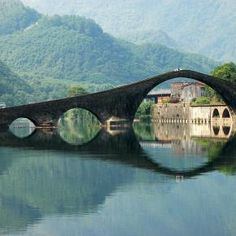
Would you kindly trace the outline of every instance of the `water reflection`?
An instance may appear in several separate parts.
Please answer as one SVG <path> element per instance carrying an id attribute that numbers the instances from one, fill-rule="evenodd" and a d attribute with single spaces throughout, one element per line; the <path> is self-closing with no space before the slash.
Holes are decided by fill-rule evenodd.
<path id="1" fill-rule="evenodd" d="M 217 139 L 226 140 L 233 136 L 235 132 L 233 125 L 229 126 L 222 125 L 220 126 L 216 126 L 213 124 L 206 124 L 176 123 L 178 124 L 170 123 L 150 123 L 152 124 L 134 123 L 134 129 L 139 139 L 145 139 L 152 140 L 156 139 L 164 141 L 178 140 L 187 139 L 191 139 L 195 137 L 198 138 Z"/>
<path id="2" fill-rule="evenodd" d="M 19 118 L 12 122 L 12 123 L 9 128 L 10 130 L 16 137 L 21 138 L 25 138 L 31 135 L 35 130 L 35 126 L 29 119 L 23 118 Z"/>
<path id="3" fill-rule="evenodd" d="M 58 125 L 58 132 L 62 139 L 66 141 L 68 143 L 75 145 L 80 145 L 88 142 L 94 138 L 97 134 L 100 129 L 100 125 L 98 120 L 97 119 L 93 114 L 88 111 L 81 109 L 72 109 L 65 113 L 61 118 Z"/>
<path id="4" fill-rule="evenodd" d="M 150 125 L 140 123 L 136 123 L 134 127 L 135 132 L 144 151 L 151 160 L 159 165 L 159 173 L 164 173 L 170 175 L 179 175 L 187 177 L 193 177 L 214 170 L 225 169 L 221 165 L 225 164 L 229 166 L 235 165 L 234 154 L 235 156 L 234 145 L 235 139 L 233 129 L 231 128 L 230 138 L 229 133 L 216 136 L 212 131 L 212 127 L 207 124 L 166 124 L 154 123 Z M 235 168 L 231 168 L 230 174 L 232 174 Z M 228 149 L 233 152 L 229 154 Z M 225 127 L 219 127 L 223 130 Z M 231 161 L 228 160 L 232 157 Z"/>
<path id="5" fill-rule="evenodd" d="M 218 135 L 220 131 L 220 127 L 218 126 L 213 126 L 213 130 L 215 135 L 217 136 Z"/>
<path id="6" fill-rule="evenodd" d="M 170 130 L 174 135 L 169 134 L 166 126 L 149 126 L 145 124 L 136 124 L 134 128 L 136 135 L 132 129 L 127 129 L 126 131 L 111 133 L 104 129 L 100 130 L 94 138 L 87 143 L 80 145 L 75 145 L 65 142 L 58 134 L 57 130 L 53 130 L 49 132 L 44 130 L 39 130 L 32 135 L 27 139 L 19 139 L 8 133 L 2 133 L 0 140 L 2 146 L 33 148 L 36 150 L 60 150 L 80 154 L 92 155 L 92 158 L 101 160 L 118 162 L 125 165 L 129 165 L 174 177 L 177 175 L 182 175 L 186 177 L 191 177 L 199 175 L 203 173 L 217 169 L 220 164 L 228 164 L 223 161 L 229 160 L 234 162 L 234 158 L 231 160 L 234 155 L 234 150 L 227 147 L 232 146 L 236 138 L 232 138 L 228 141 L 225 139 L 216 139 L 198 138 L 195 136 L 190 136 L 185 132 L 183 128 L 176 127 L 176 131 L 172 126 Z M 181 158 L 185 166 L 181 166 Z M 70 141 L 70 135 L 74 134 L 67 133 Z M 179 129 L 179 133 L 175 132 Z M 232 151 L 232 154 L 227 151 Z"/>
<path id="7" fill-rule="evenodd" d="M 135 185 L 140 198 L 146 193 L 147 188 L 138 186 L 147 186 L 150 192 L 163 203 L 170 190 L 176 183 L 176 177 L 182 176 L 185 180 L 199 177 L 200 175 L 217 172 L 224 175 L 234 175 L 236 171 L 236 137 L 232 137 L 228 140 L 224 138 L 208 137 L 205 131 L 197 135 L 194 127 L 190 129 L 180 125 L 172 126 L 156 124 L 150 125 L 138 123 L 134 126 L 135 134 L 133 129 L 112 132 L 102 129 L 91 139 L 86 143 L 75 145 L 74 138 L 73 130 L 78 129 L 82 132 L 85 128 L 77 128 L 77 121 L 68 124 L 64 123 L 65 127 L 61 131 L 53 130 L 38 130 L 26 139 L 20 139 L 8 132 L 0 134 L 0 198 L 1 202 L 0 223 L 1 233 L 12 233 L 30 229 L 28 225 L 43 224 L 41 220 L 51 216 L 89 217 L 102 211 L 109 200 L 122 193 L 128 194 L 126 200 L 120 204 L 120 197 L 117 203 L 121 209 L 128 209 L 134 214 L 140 208 L 136 207 L 130 208 L 130 199 L 136 202 L 135 196 L 129 195 Z M 77 236 L 80 233 L 70 233 L 71 228 L 66 228 L 65 233 Z M 126 230 L 128 236 L 132 234 L 128 229 L 134 230 L 131 224 Z M 165 211 L 162 211 L 159 219 L 165 220 Z M 91 131 L 86 130 L 84 137 L 90 137 Z M 152 207 L 147 209 L 156 209 L 158 200 Z M 158 210 L 154 213 L 148 212 L 158 218 Z M 143 228 L 147 215 L 142 218 Z M 113 214 L 120 214 L 118 207 Z M 122 235 L 122 230 L 117 231 L 117 235 Z M 178 200 L 172 194 L 172 201 Z M 195 198 L 196 207 L 200 206 Z M 93 221 L 94 227 L 96 227 L 96 221 Z M 149 235 L 155 235 L 153 230 Z M 182 204 L 182 213 L 185 208 Z M 97 231 L 98 236 L 103 234 Z M 61 136 L 68 137 L 63 140 Z M 155 185 L 155 191 L 151 187 Z M 110 215 L 113 209 L 109 209 Z M 161 230 L 164 236 L 165 231 Z M 151 227 L 155 229 L 155 224 Z M 163 193 L 164 197 L 160 198 Z M 56 227 L 52 224 L 52 228 Z"/>

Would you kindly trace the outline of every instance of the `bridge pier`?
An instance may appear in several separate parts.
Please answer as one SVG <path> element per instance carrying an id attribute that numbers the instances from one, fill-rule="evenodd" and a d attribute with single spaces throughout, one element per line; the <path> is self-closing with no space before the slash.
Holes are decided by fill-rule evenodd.
<path id="1" fill-rule="evenodd" d="M 51 116 L 44 116 L 42 117 L 37 117 L 29 118 L 34 124 L 36 127 L 37 128 L 55 128 L 57 127 L 59 118 L 57 119 L 58 118 L 54 118 Z"/>
<path id="2" fill-rule="evenodd" d="M 8 130 L 9 129 L 9 125 L 7 124 L 0 124 L 0 132 L 3 132 Z"/>
<path id="3" fill-rule="evenodd" d="M 101 126 L 103 126 L 110 130 L 122 129 L 126 128 L 130 128 L 132 125 L 132 121 L 128 119 L 121 118 L 112 116 L 111 118 L 105 121 L 105 123 Z"/>
<path id="4" fill-rule="evenodd" d="M 47 121 L 36 125 L 36 128 L 56 128 L 57 127 L 57 123 L 55 123 L 52 121 Z"/>

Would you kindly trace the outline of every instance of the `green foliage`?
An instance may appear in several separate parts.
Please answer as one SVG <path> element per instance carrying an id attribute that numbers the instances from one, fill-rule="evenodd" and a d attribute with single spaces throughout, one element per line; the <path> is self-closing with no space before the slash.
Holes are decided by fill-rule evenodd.
<path id="1" fill-rule="evenodd" d="M 223 103 L 223 101 L 220 95 L 214 90 L 208 86 L 205 86 L 206 95 L 209 99 L 211 104 L 216 104 Z"/>
<path id="2" fill-rule="evenodd" d="M 78 85 L 76 86 L 74 86 L 70 87 L 69 91 L 68 92 L 69 97 L 79 96 L 80 95 L 84 95 L 88 94 L 86 90 L 82 87 Z"/>
<path id="3" fill-rule="evenodd" d="M 28 95 L 29 97 L 33 90 L 30 86 L 17 75 L 11 71 L 10 70 L 6 65 L 1 62 L 0 63 L 0 102 L 4 102 L 8 105 L 6 106 L 13 105 L 14 105 L 22 103 L 27 103 L 28 101 L 27 97 Z"/>
<path id="4" fill-rule="evenodd" d="M 235 64 L 231 62 L 232 63 L 226 63 L 215 68 L 211 73 L 214 76 L 220 79 L 222 79 L 230 81 L 236 82 L 236 66 Z M 219 94 L 218 94 L 212 89 L 208 87 L 206 89 L 208 97 L 209 97 L 212 103 L 223 103 L 223 102 Z"/>
<path id="5" fill-rule="evenodd" d="M 149 123 L 143 122 L 137 122 L 133 124 L 134 131 L 139 140 L 144 141 L 155 141 L 156 139 L 154 129 L 152 125 L 148 122 Z"/>
<path id="6" fill-rule="evenodd" d="M 100 129 L 100 124 L 97 118 L 90 112 L 86 110 L 82 109 L 72 109 L 65 113 L 61 119 L 59 123 L 59 133 L 62 138 L 67 142 L 71 144 L 73 144 L 80 145 L 88 142 L 94 138 Z"/>
<path id="7" fill-rule="evenodd" d="M 206 105 L 211 103 L 209 102 L 211 102 L 209 97 L 203 96 L 193 99 L 192 103 L 190 104 L 193 105 Z"/>
<path id="8" fill-rule="evenodd" d="M 136 113 L 136 117 L 139 118 L 143 117 L 148 116 L 150 117 L 151 115 L 152 109 L 155 103 L 152 101 L 145 101 L 143 102 L 142 102 L 138 109 Z"/>
<path id="9" fill-rule="evenodd" d="M 8 34 L 21 30 L 25 29 L 29 26 L 36 22 L 40 17 L 40 14 L 38 13 L 34 10 L 24 6 L 20 1 L 16 0 L 0 0 L 0 35 L 3 34 Z"/>
<path id="10" fill-rule="evenodd" d="M 235 64 L 231 62 L 232 63 L 226 63 L 222 65 L 216 67 L 211 73 L 214 77 L 225 80 L 236 82 L 236 66 Z M 193 105 L 215 104 L 223 103 L 223 101 L 220 95 L 214 90 L 208 86 L 205 86 L 206 96 L 204 97 L 200 97 L 194 100 L 192 104 Z"/>
<path id="11" fill-rule="evenodd" d="M 194 140 L 201 146 L 205 148 L 205 151 L 206 149 L 208 153 L 208 157 L 210 161 L 215 159 L 218 158 L 225 144 L 226 140 L 215 140 L 213 139 L 211 140 L 203 138 L 195 138 Z"/>
<path id="12" fill-rule="evenodd" d="M 214 69 L 214 70 L 210 73 L 214 76 L 218 78 L 230 81 L 232 81 L 236 82 L 236 66 L 235 64 L 231 62 L 232 63 L 227 63 L 219 66 Z"/>
<path id="13" fill-rule="evenodd" d="M 226 175 L 229 176 L 235 175 L 236 171 L 236 169 L 235 165 L 231 165 L 233 166 L 224 166 L 219 168 L 219 172 L 220 171 Z"/>

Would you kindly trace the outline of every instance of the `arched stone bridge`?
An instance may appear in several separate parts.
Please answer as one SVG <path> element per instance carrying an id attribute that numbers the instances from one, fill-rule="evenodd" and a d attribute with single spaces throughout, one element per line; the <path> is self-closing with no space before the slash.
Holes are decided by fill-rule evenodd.
<path id="1" fill-rule="evenodd" d="M 236 83 L 227 81 L 194 71 L 188 70 L 182 70 L 170 72 L 127 85 L 118 87 L 110 90 L 86 95 L 38 103 L 7 108 L 0 110 L 0 127 L 7 127 L 16 119 L 22 117 L 27 118 L 33 122 L 37 126 L 47 123 L 50 123 L 56 125 L 62 114 L 71 109 L 76 108 L 82 108 L 88 110 L 96 116 L 103 125 L 105 125 L 107 121 L 113 117 L 127 121 L 131 123 L 139 106 L 148 93 L 155 87 L 165 81 L 176 78 L 181 77 L 193 79 L 200 81 L 210 86 L 221 95 L 226 104 L 230 107 L 233 112 L 236 112 Z"/>

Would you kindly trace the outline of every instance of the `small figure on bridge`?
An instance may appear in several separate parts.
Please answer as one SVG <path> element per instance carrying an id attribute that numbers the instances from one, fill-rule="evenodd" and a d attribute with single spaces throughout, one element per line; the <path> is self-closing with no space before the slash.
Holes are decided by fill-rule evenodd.
<path id="1" fill-rule="evenodd" d="M 0 102 L 0 109 L 2 109 L 6 108 L 6 103 L 4 102 Z"/>
<path id="2" fill-rule="evenodd" d="M 179 68 L 177 68 L 173 71 L 181 71 L 183 69 Z"/>

